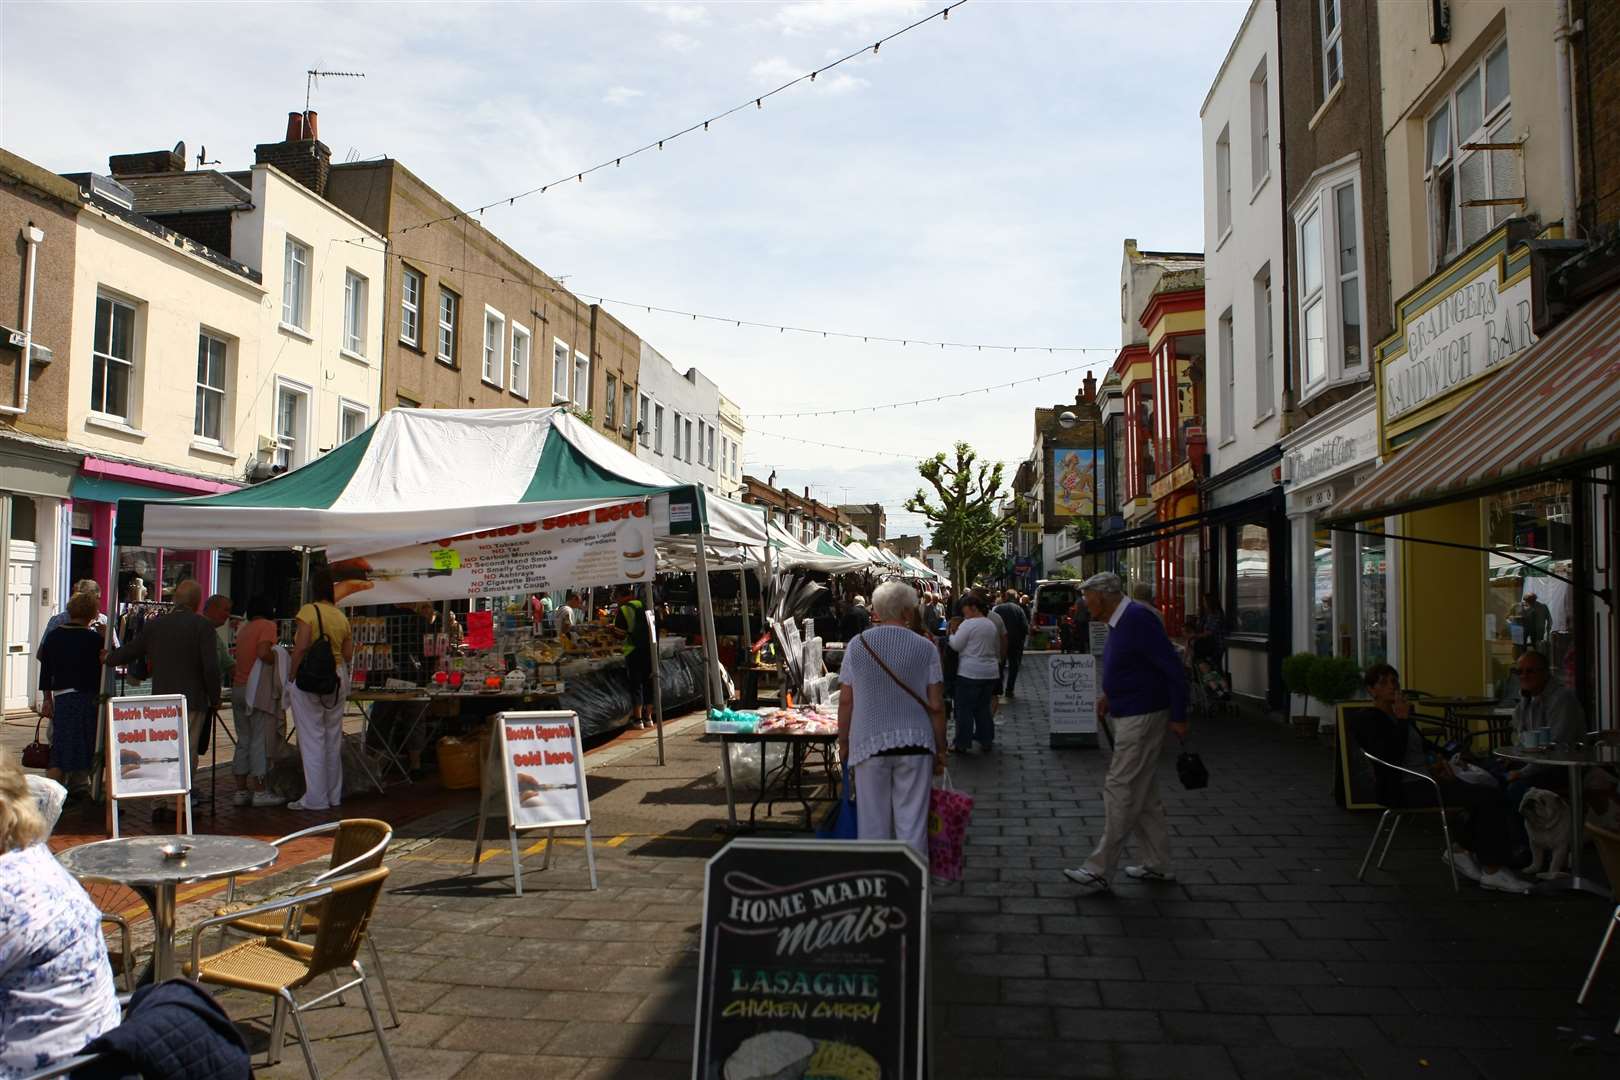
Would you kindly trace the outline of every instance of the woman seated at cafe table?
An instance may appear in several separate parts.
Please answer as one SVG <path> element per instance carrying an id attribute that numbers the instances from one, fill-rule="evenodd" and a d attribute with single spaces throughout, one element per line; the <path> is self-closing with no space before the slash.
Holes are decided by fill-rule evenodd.
<path id="1" fill-rule="evenodd" d="M 0 752 L 0 1078 L 25 1075 L 79 1051 L 91 1040 L 120 1023 L 120 1012 L 98 912 L 82 886 L 64 870 L 43 842 L 47 827 L 24 774 L 11 757 Z"/>
<path id="2" fill-rule="evenodd" d="M 1389 664 L 1374 664 L 1365 671 L 1364 678 L 1373 706 L 1357 710 L 1350 723 L 1360 746 L 1380 760 L 1433 777 L 1447 809 L 1466 809 L 1467 821 L 1451 827 L 1454 835 L 1468 846 L 1454 843 L 1452 851 L 1442 853 L 1442 861 L 1453 863 L 1457 872 L 1489 890 L 1528 894 L 1530 886 L 1507 865 L 1512 856 L 1515 816 L 1500 787 L 1467 783 L 1457 778 L 1439 748 L 1424 738 L 1411 718 L 1410 706 L 1401 689 L 1398 672 Z M 1377 801 L 1388 809 L 1435 806 L 1436 785 L 1380 764 L 1374 764 Z"/>

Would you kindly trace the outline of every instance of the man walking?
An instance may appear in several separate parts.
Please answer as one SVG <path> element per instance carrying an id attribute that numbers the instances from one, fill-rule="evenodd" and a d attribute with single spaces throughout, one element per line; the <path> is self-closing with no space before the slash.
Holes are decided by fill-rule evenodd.
<path id="1" fill-rule="evenodd" d="M 1003 596 L 1003 601 L 992 609 L 994 614 L 999 615 L 1005 628 L 1005 658 L 1002 666 L 1004 699 L 1011 700 L 1015 695 L 1015 686 L 1029 629 L 1028 616 L 1018 601 L 1018 593 L 1014 590 L 1006 590 Z"/>
<path id="2" fill-rule="evenodd" d="M 1124 596 L 1119 576 L 1107 572 L 1094 575 L 1082 584 L 1082 596 L 1091 619 L 1107 621 L 1110 629 L 1103 655 L 1098 714 L 1104 724 L 1112 717 L 1112 755 L 1104 785 L 1105 823 L 1102 838 L 1081 867 L 1063 871 L 1088 894 L 1107 892 L 1124 841 L 1139 831 L 1141 864 L 1126 867 L 1128 877 L 1157 881 L 1173 881 L 1165 810 L 1158 791 L 1157 766 L 1166 727 L 1183 739 L 1186 734 L 1187 675 L 1155 611 Z"/>

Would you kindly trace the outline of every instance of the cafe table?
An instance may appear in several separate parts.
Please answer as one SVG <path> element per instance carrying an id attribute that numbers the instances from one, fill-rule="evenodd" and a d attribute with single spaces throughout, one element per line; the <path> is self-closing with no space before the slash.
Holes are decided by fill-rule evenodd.
<path id="1" fill-rule="evenodd" d="M 1546 747 L 1528 748 L 1516 746 L 1497 747 L 1493 752 L 1498 757 L 1518 763 L 1565 767 L 1569 770 L 1570 844 L 1570 877 L 1566 887 L 1607 898 L 1613 895 L 1609 889 L 1582 876 L 1582 852 L 1584 844 L 1583 769 L 1620 765 L 1620 747 L 1599 740 L 1595 745 L 1586 743 L 1556 744 Z"/>
<path id="2" fill-rule="evenodd" d="M 174 952 L 177 889 L 181 885 L 215 880 L 267 868 L 276 862 L 279 849 L 267 842 L 244 837 L 209 835 L 167 835 L 117 838 L 68 848 L 57 855 L 62 866 L 77 878 L 127 886 L 142 897 L 151 912 L 154 925 L 153 971 L 158 982 L 178 975 Z M 182 858 L 167 858 L 161 848 L 172 843 L 191 847 Z"/>

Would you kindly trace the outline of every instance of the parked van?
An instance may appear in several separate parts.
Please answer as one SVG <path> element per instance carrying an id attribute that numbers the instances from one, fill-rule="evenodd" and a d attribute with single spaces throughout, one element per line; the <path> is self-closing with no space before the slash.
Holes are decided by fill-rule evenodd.
<path id="1" fill-rule="evenodd" d="M 1070 614 L 1072 608 L 1080 599 L 1079 581 L 1071 580 L 1044 580 L 1037 582 L 1033 598 L 1032 622 L 1034 630 L 1051 632 L 1056 631 L 1062 620 Z"/>

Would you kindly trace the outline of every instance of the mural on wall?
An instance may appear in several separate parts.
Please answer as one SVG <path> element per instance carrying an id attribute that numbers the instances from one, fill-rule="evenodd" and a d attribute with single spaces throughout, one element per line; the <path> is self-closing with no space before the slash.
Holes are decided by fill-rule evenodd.
<path id="1" fill-rule="evenodd" d="M 1106 478 L 1106 455 L 1102 449 L 1064 449 L 1053 450 L 1053 513 L 1055 518 L 1090 517 L 1094 512 L 1101 512 L 1101 505 L 1106 503 L 1104 485 Z"/>

